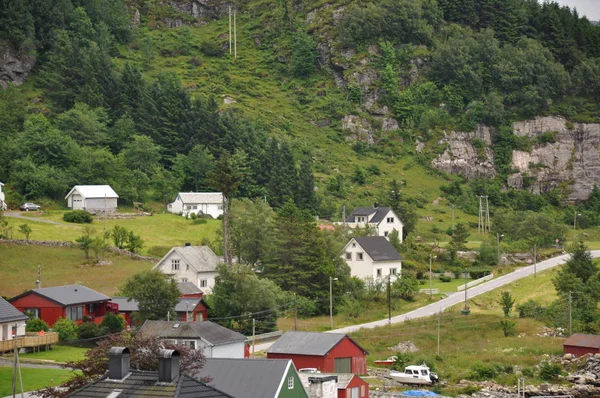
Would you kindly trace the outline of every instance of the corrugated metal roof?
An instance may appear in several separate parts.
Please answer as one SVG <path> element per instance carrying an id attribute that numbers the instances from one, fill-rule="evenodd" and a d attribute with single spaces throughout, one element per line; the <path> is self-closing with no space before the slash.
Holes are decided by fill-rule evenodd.
<path id="1" fill-rule="evenodd" d="M 347 337 L 362 350 L 366 353 L 366 351 L 346 334 L 290 331 L 285 333 L 267 349 L 266 353 L 281 354 L 307 355 L 324 356 L 339 343 L 343 339 Z"/>
<path id="2" fill-rule="evenodd" d="M 201 299 L 199 298 L 181 298 L 179 302 L 176 304 L 175 309 L 176 312 L 180 312 L 193 311 L 194 308 L 200 303 Z"/>
<path id="3" fill-rule="evenodd" d="M 365 251 L 374 261 L 399 261 L 404 260 L 400 254 L 386 238 L 381 236 L 367 236 L 365 237 L 355 237 L 353 238 Z"/>
<path id="4" fill-rule="evenodd" d="M 184 204 L 223 204 L 223 194 L 219 192 L 206 192 L 200 193 L 196 192 L 184 193 L 178 193 Z"/>
<path id="5" fill-rule="evenodd" d="M 118 304 L 119 308 L 119 311 L 128 312 L 133 312 L 139 310 L 139 303 L 133 299 L 129 301 L 127 297 L 112 297 L 111 301 Z M 180 301 L 176 304 L 175 309 L 176 312 L 182 312 L 191 311 L 203 300 L 200 298 L 180 298 Z"/>
<path id="6" fill-rule="evenodd" d="M 207 358 L 203 367 L 195 377 L 198 378 L 211 378 L 208 384 L 235 397 L 254 398 L 275 398 L 282 380 L 286 375 L 289 367 L 294 365 L 287 359 L 242 359 L 220 358 Z"/>
<path id="7" fill-rule="evenodd" d="M 563 343 L 565 346 L 586 347 L 600 348 L 600 335 L 582 334 L 576 333 L 571 336 Z"/>
<path id="8" fill-rule="evenodd" d="M 191 282 L 181 282 L 177 284 L 180 292 L 182 295 L 197 294 L 203 294 L 203 292 L 198 286 Z"/>
<path id="9" fill-rule="evenodd" d="M 221 263 L 221 258 L 214 253 L 208 246 L 184 246 L 182 247 L 174 247 L 153 267 L 155 269 L 161 266 L 168 258 L 172 258 L 174 252 L 197 272 L 205 272 L 216 271 L 217 265 Z M 166 270 L 170 271 L 170 264 L 167 264 Z"/>
<path id="10" fill-rule="evenodd" d="M 356 207 L 351 214 L 351 216 L 367 216 L 372 214 L 376 212 L 377 210 L 376 208 L 370 207 Z"/>
<path id="11" fill-rule="evenodd" d="M 104 398 L 108 396 L 116 390 L 122 390 L 118 397 L 136 398 L 149 397 L 175 397 L 198 398 L 233 398 L 228 394 L 186 375 L 182 375 L 178 377 L 171 383 L 166 383 L 158 382 L 158 372 L 144 371 L 133 371 L 130 375 L 122 380 L 112 380 L 105 377 L 82 388 L 67 396 L 69 397 L 92 398 L 100 397 Z"/>
<path id="12" fill-rule="evenodd" d="M 0 323 L 5 323 L 10 322 L 27 320 L 28 316 L 21 312 L 11 304 L 7 301 L 4 298 L 0 297 Z"/>
<path id="13" fill-rule="evenodd" d="M 217 324 L 209 321 L 195 322 L 171 321 L 152 321 L 148 320 L 142 326 L 139 331 L 145 335 L 161 338 L 184 339 L 182 338 L 197 339 L 203 339 L 213 345 L 218 345 L 235 342 L 246 341 L 246 336 Z"/>
<path id="14" fill-rule="evenodd" d="M 65 197 L 66 200 L 75 190 L 83 197 L 87 199 L 88 198 L 119 198 L 118 194 L 113 190 L 111 186 L 107 185 L 75 185 L 71 190 Z"/>
<path id="15" fill-rule="evenodd" d="M 72 284 L 74 285 L 69 285 L 35 289 L 31 290 L 20 295 L 12 298 L 11 302 L 18 298 L 22 297 L 31 293 L 35 293 L 66 306 L 70 305 L 90 303 L 101 301 L 108 301 L 110 298 L 94 290 L 78 284 Z"/>

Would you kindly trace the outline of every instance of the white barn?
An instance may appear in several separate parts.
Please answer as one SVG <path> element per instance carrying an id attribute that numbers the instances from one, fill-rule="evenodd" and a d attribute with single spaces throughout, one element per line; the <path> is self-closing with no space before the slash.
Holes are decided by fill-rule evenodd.
<path id="1" fill-rule="evenodd" d="M 113 212 L 117 210 L 117 200 L 119 196 L 116 193 L 109 185 L 75 185 L 65 197 L 68 207 L 73 210 L 81 210 L 101 212 L 105 211 L 109 212 Z"/>
<path id="2" fill-rule="evenodd" d="M 367 280 L 384 281 L 389 277 L 392 281 L 401 276 L 402 262 L 403 258 L 385 237 L 377 236 L 367 236 L 365 237 L 354 237 L 347 243 L 343 250 L 342 257 L 346 262 L 350 268 L 352 276 Z"/>
<path id="3" fill-rule="evenodd" d="M 0 182 L 0 211 L 3 211 L 7 209 L 7 206 L 5 202 L 5 195 L 3 191 L 2 193 L 2 187 L 4 184 Z"/>
<path id="4" fill-rule="evenodd" d="M 198 193 L 194 192 L 186 193 L 183 192 L 178 194 L 174 202 L 167 205 L 169 212 L 186 216 L 193 213 L 200 214 L 209 215 L 215 219 L 219 216 L 223 214 L 223 194 L 220 192 L 204 192 Z"/>
<path id="5" fill-rule="evenodd" d="M 187 244 L 183 247 L 173 247 L 153 268 L 173 277 L 179 283 L 191 282 L 201 289 L 205 293 L 209 294 L 214 286 L 216 277 L 218 273 L 216 268 L 218 264 L 222 263 L 222 258 L 218 256 L 207 246 L 192 246 Z"/>

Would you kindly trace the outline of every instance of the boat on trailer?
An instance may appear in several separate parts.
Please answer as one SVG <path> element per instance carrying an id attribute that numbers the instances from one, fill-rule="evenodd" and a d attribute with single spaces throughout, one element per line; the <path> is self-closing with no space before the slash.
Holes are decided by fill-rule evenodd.
<path id="1" fill-rule="evenodd" d="M 391 371 L 388 375 L 393 379 L 404 384 L 431 385 L 437 383 L 439 379 L 437 374 L 435 372 L 431 372 L 429 367 L 424 364 L 422 365 L 414 365 L 406 366 L 403 372 Z"/>
<path id="2" fill-rule="evenodd" d="M 373 362 L 377 365 L 382 366 L 386 366 L 390 367 L 396 362 L 397 362 L 398 357 L 396 356 L 391 356 L 384 360 L 376 360 Z"/>

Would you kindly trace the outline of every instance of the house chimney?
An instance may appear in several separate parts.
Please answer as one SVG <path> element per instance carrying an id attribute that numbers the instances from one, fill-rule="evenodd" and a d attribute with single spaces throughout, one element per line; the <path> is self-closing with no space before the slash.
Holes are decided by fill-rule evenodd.
<path id="1" fill-rule="evenodd" d="M 160 349 L 158 357 L 159 361 L 159 371 L 158 380 L 159 382 L 170 383 L 174 381 L 179 375 L 180 367 L 180 353 L 175 350 Z"/>
<path id="2" fill-rule="evenodd" d="M 379 203 L 377 202 L 374 203 L 374 208 L 378 208 L 379 207 Z"/>
<path id="3" fill-rule="evenodd" d="M 39 279 L 37 280 L 36 280 L 35 284 L 35 288 L 38 289 L 40 289 L 41 284 Z"/>
<path id="4" fill-rule="evenodd" d="M 310 376 L 308 379 L 309 384 L 308 393 L 309 398 L 337 398 L 338 394 L 338 377 L 334 375 L 329 375 L 327 376 L 324 375 L 320 376 Z"/>
<path id="5" fill-rule="evenodd" d="M 186 247 L 190 247 L 191 245 L 191 243 L 187 242 L 185 244 Z"/>
<path id="6" fill-rule="evenodd" d="M 109 351 L 109 379 L 117 380 L 121 380 L 125 378 L 130 372 L 130 352 L 128 348 L 122 347 L 112 347 Z"/>

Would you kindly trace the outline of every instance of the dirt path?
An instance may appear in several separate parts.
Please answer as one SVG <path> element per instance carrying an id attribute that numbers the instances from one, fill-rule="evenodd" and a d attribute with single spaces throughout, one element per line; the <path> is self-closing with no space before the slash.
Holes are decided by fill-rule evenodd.
<path id="1" fill-rule="evenodd" d="M 7 217 L 17 218 L 20 219 L 35 222 L 39 222 L 56 225 L 69 225 L 64 223 L 49 220 L 30 217 L 23 215 L 23 213 L 19 212 L 6 212 L 3 214 Z"/>

